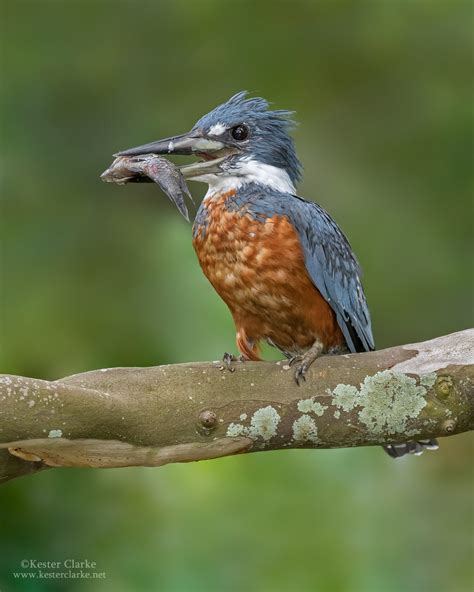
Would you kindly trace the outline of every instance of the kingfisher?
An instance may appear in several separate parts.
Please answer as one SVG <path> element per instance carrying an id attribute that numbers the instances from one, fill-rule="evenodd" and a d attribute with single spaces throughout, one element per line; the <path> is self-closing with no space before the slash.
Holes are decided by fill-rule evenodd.
<path id="1" fill-rule="evenodd" d="M 296 185 L 301 178 L 302 170 L 290 132 L 294 126 L 293 111 L 272 109 L 266 100 L 241 91 L 200 118 L 189 132 L 119 152 L 115 156 L 137 157 L 148 154 L 196 155 L 199 161 L 179 168 L 186 179 L 207 183 L 208 190 L 197 212 L 193 227 L 193 245 L 203 272 L 230 310 L 236 327 L 236 340 L 241 360 L 261 361 L 259 344 L 264 341 L 281 351 L 295 369 L 294 376 L 298 385 L 303 381 L 312 363 L 322 354 L 353 353 L 375 350 L 369 309 L 361 280 L 360 266 L 345 235 L 328 213 L 318 204 L 296 195 Z M 434 440 L 387 445 L 386 450 L 393 458 L 435 446 Z M 231 370 L 236 357 L 225 353 L 224 360 Z"/>

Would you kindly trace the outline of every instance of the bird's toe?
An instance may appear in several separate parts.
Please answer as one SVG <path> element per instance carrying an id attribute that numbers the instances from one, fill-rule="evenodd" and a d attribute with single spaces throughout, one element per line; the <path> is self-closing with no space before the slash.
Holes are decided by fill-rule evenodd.
<path id="1" fill-rule="evenodd" d="M 306 375 L 308 368 L 307 364 L 303 363 L 300 363 L 296 368 L 294 373 L 294 377 L 297 385 L 301 386 L 302 383 L 306 381 Z"/>
<path id="2" fill-rule="evenodd" d="M 290 367 L 297 363 L 302 361 L 303 357 L 304 356 L 298 355 L 294 355 L 288 359 L 288 364 Z"/>
<path id="3" fill-rule="evenodd" d="M 225 352 L 222 359 L 224 365 L 223 365 L 222 369 L 226 369 L 231 373 L 235 372 L 236 368 L 235 363 L 238 362 L 244 362 L 245 358 L 241 355 L 239 356 L 235 356 L 235 355 L 231 353 Z"/>

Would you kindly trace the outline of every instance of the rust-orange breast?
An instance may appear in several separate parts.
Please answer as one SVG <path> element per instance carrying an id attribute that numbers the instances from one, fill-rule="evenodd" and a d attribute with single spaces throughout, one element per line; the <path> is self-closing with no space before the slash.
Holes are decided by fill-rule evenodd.
<path id="1" fill-rule="evenodd" d="M 299 353 L 309 348 L 317 338 L 328 348 L 343 344 L 344 340 L 332 310 L 311 281 L 305 266 L 303 253 L 297 232 L 286 216 L 275 215 L 262 222 L 243 209 L 232 209 L 225 206 L 236 192 L 228 192 L 206 198 L 201 207 L 205 210 L 204 218 L 195 223 L 193 244 L 203 271 L 213 286 L 229 307 L 236 325 L 239 348 L 249 359 L 258 359 L 255 347 L 259 340 L 265 339 L 286 352 Z"/>

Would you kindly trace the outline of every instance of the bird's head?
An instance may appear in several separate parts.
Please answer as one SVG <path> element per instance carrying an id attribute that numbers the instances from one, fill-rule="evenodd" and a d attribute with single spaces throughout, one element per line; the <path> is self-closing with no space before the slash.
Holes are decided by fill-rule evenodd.
<path id="1" fill-rule="evenodd" d="M 161 140 L 120 152 L 114 156 L 137 156 L 147 154 L 195 155 L 202 160 L 180 168 L 186 179 L 205 182 L 214 190 L 226 190 L 251 182 L 261 183 L 283 191 L 294 192 L 294 187 L 301 175 L 301 165 L 296 154 L 293 141 L 289 133 L 294 124 L 291 118 L 293 112 L 284 110 L 270 110 L 268 102 L 261 98 L 248 98 L 245 91 L 233 96 L 227 101 L 199 119 L 190 132 Z"/>

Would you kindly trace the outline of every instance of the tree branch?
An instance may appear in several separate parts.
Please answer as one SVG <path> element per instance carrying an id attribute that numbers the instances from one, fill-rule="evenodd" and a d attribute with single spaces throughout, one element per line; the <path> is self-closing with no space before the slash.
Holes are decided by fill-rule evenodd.
<path id="1" fill-rule="evenodd" d="M 92 467 L 156 466 L 172 462 L 184 462 L 215 458 L 238 453 L 291 448 L 333 448 L 371 445 L 452 435 L 473 429 L 474 420 L 474 330 L 467 330 L 418 344 L 406 345 L 369 353 L 322 357 L 314 363 L 303 386 L 298 387 L 286 362 L 268 363 L 239 363 L 234 374 L 224 370 L 219 363 L 195 363 L 143 368 L 120 368 L 99 370 L 71 376 L 54 382 L 6 375 L 0 376 L 0 482 L 49 467 L 73 466 Z"/>

